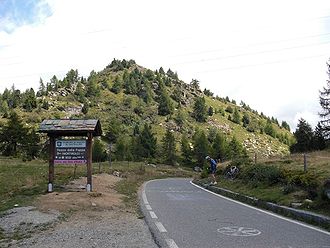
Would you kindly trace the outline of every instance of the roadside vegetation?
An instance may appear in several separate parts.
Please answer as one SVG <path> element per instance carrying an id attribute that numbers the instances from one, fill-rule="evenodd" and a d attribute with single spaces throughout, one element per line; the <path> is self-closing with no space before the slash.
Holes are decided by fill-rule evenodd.
<path id="1" fill-rule="evenodd" d="M 330 207 L 329 209 L 330 200 L 326 194 L 330 189 L 329 179 L 330 177 L 330 149 L 323 151 L 311 152 L 306 154 L 307 161 L 307 170 L 304 169 L 304 158 L 303 154 L 294 154 L 279 158 L 274 158 L 260 161 L 256 164 L 251 162 L 242 164 L 232 163 L 219 164 L 217 173 L 218 183 L 217 187 L 225 188 L 233 191 L 239 193 L 266 201 L 288 206 L 312 211 L 330 216 Z M 239 168 L 239 172 L 234 179 L 229 179 L 224 176 L 230 167 L 237 165 Z M 202 173 L 201 178 L 201 182 L 208 182 L 207 173 Z"/>

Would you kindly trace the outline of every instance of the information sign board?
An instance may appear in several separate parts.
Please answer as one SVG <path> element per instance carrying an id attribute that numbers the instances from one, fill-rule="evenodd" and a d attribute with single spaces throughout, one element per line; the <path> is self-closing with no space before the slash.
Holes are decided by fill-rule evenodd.
<path id="1" fill-rule="evenodd" d="M 54 163 L 57 164 L 83 164 L 87 163 L 86 152 L 86 140 L 56 140 L 55 145 L 55 156 Z"/>

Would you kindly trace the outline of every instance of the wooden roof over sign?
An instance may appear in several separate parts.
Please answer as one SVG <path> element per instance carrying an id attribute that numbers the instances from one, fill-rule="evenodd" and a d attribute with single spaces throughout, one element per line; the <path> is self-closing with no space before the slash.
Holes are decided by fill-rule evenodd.
<path id="1" fill-rule="evenodd" d="M 45 120 L 41 123 L 39 128 L 39 132 L 43 133 L 47 133 L 49 135 L 68 136 L 72 136 L 87 135 L 87 133 L 92 133 L 94 137 L 95 136 L 101 136 L 102 132 L 100 121 L 95 119 L 80 120 L 76 119 L 75 120 L 67 119 L 53 119 L 49 120 Z"/>

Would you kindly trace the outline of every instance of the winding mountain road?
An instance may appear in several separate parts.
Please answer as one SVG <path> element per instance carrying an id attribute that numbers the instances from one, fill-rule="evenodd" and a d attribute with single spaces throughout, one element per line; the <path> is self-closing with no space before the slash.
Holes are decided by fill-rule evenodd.
<path id="1" fill-rule="evenodd" d="M 191 183 L 189 179 L 164 179 L 150 181 L 145 184 L 142 191 L 141 204 L 141 208 L 145 216 L 147 222 L 156 241 L 161 247 L 180 248 L 204 248 L 213 247 L 234 248 L 240 247 L 255 248 L 330 248 L 330 233 L 326 231 L 261 210 L 255 208 L 215 194 L 205 190 Z"/>

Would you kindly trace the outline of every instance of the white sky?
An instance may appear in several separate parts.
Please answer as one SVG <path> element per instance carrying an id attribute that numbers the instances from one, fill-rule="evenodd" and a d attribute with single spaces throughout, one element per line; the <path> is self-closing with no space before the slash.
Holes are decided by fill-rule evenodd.
<path id="1" fill-rule="evenodd" d="M 54 74 L 61 78 L 71 69 L 78 69 L 81 76 L 87 76 L 91 70 L 100 71 L 114 59 L 133 59 L 140 65 L 155 70 L 162 66 L 166 70 L 170 68 L 178 73 L 179 77 L 188 83 L 193 79 L 199 80 L 202 89 L 207 88 L 219 96 L 235 99 L 238 104 L 242 100 L 260 113 L 287 121 L 294 132 L 299 118 L 305 118 L 313 127 L 317 124 L 320 108 L 318 98 L 319 92 L 327 83 L 326 63 L 330 57 L 330 1 L 315 0 L 311 1 L 297 0 L 286 1 L 278 0 L 259 1 L 233 0 L 229 1 L 215 0 L 166 0 L 123 0 L 119 1 L 107 0 L 72 0 L 68 1 L 62 0 L 11 0 L 12 8 L 0 8 L 0 92 L 13 85 L 22 90 L 32 87 L 38 89 L 40 76 L 47 82 Z M 25 1 L 35 5 L 32 19 L 18 9 Z M 21 8 L 27 12 L 33 8 Z"/>

